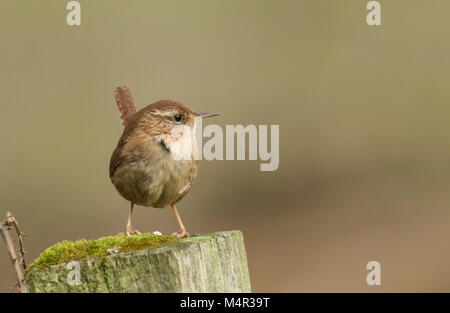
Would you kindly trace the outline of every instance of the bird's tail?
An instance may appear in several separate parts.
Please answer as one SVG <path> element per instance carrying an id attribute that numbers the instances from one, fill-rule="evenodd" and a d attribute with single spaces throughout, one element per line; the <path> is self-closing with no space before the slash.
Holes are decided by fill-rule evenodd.
<path id="1" fill-rule="evenodd" d="M 114 92 L 116 101 L 120 112 L 122 121 L 124 126 L 125 126 L 130 117 L 137 112 L 137 111 L 130 89 L 125 86 L 120 86 L 115 88 Z"/>

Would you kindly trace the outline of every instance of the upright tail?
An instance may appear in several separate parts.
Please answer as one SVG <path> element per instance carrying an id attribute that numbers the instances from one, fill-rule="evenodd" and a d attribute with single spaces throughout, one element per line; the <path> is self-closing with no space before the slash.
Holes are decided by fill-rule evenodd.
<path id="1" fill-rule="evenodd" d="M 125 126 L 127 122 L 132 115 L 137 112 L 137 110 L 130 90 L 125 86 L 120 86 L 115 88 L 114 92 L 116 101 L 120 112 L 122 121 L 124 126 Z"/>

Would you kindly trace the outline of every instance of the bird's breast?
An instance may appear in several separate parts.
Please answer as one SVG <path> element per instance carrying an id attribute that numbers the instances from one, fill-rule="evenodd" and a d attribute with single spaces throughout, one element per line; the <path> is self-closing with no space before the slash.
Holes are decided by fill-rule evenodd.
<path id="1" fill-rule="evenodd" d="M 171 140 L 171 138 L 155 138 L 151 141 L 143 143 L 130 150 L 134 154 L 126 157 L 114 175 L 114 183 L 120 194 L 128 200 L 139 205 L 161 208 L 181 200 L 190 189 L 197 175 L 198 165 L 198 161 L 193 159 L 193 155 L 191 152 L 192 142 L 185 137 L 181 136 L 175 140 Z"/>

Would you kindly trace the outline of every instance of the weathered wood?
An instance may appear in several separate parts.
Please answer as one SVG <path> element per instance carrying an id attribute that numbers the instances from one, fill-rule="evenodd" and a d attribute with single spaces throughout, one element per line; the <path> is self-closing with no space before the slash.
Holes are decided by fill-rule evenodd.
<path id="1" fill-rule="evenodd" d="M 67 270 L 67 263 L 54 265 L 41 269 L 32 269 L 25 276 L 29 292 L 251 292 L 246 253 L 242 233 L 238 231 L 228 231 L 187 238 L 175 244 L 121 253 L 101 258 L 96 257 L 77 260 L 80 266 L 80 285 L 70 285 L 74 280 L 76 267 Z"/>

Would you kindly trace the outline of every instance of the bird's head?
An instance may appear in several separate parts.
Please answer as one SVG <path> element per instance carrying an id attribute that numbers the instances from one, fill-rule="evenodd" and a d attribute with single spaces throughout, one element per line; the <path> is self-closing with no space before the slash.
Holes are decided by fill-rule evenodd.
<path id="1" fill-rule="evenodd" d="M 205 118 L 215 116 L 219 114 L 215 113 L 197 112 L 196 111 L 181 103 L 175 101 L 169 100 L 161 100 L 151 105 L 148 112 L 151 116 L 152 124 L 156 127 L 161 128 L 161 131 L 167 133 L 172 132 L 173 129 L 182 126 L 186 126 L 192 128 L 194 127 L 195 118 Z"/>
<path id="2" fill-rule="evenodd" d="M 147 133 L 151 134 L 153 141 L 158 143 L 166 152 L 170 152 L 177 159 L 188 160 L 194 158 L 194 145 L 198 144 L 195 139 L 195 124 L 197 120 L 218 115 L 217 113 L 213 113 L 197 112 L 187 106 L 175 101 L 169 100 L 162 100 L 150 105 L 144 109 L 146 117 L 144 127 L 148 130 Z"/>

